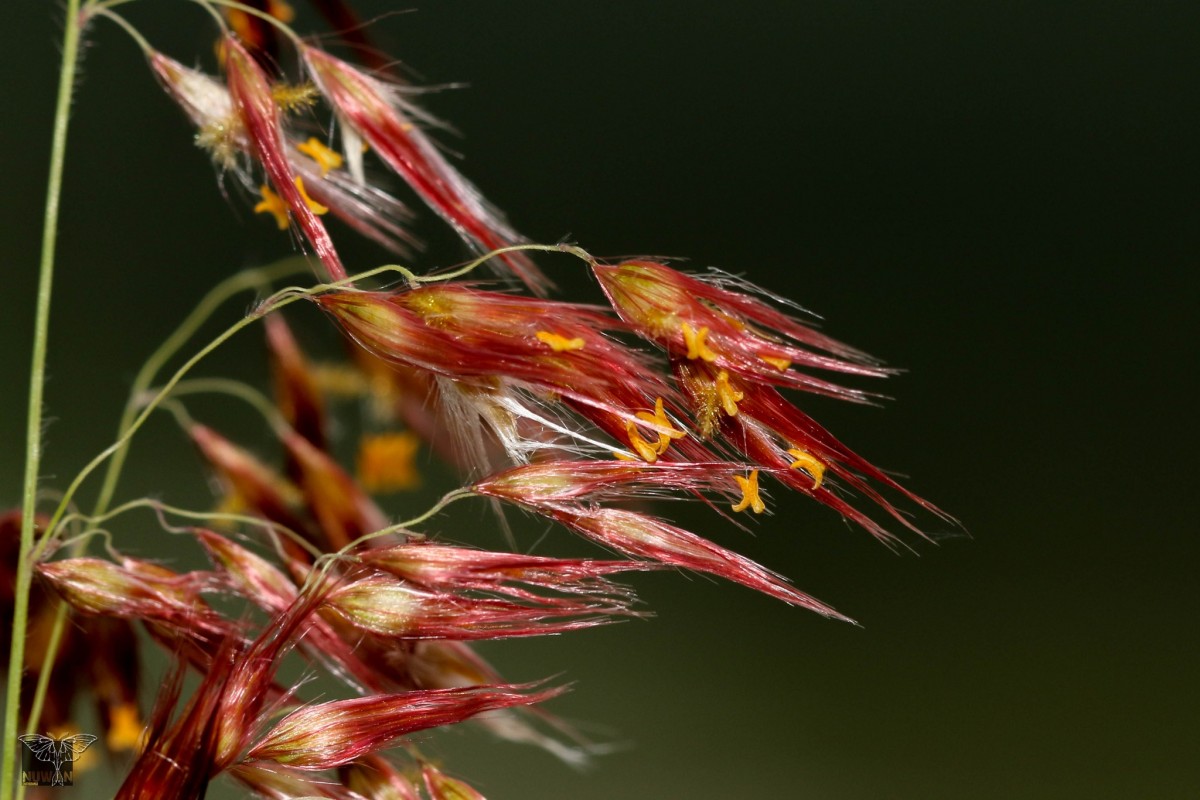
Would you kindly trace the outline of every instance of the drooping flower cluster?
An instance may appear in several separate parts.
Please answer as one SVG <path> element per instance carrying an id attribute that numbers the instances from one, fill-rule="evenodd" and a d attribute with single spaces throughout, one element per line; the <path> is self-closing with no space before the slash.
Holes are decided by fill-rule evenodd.
<path id="1" fill-rule="evenodd" d="M 299 233 L 326 284 L 301 294 L 326 313 L 350 343 L 350 365 L 311 364 L 283 317 L 263 312 L 275 397 L 264 405 L 283 456 L 276 466 L 182 411 L 177 416 L 220 488 L 223 504 L 208 526 L 174 530 L 208 558 L 209 568 L 180 571 L 109 548 L 108 559 L 49 549 L 36 570 L 47 608 L 52 594 L 68 604 L 82 636 L 131 642 L 134 621 L 178 660 L 142 733 L 139 755 L 118 797 L 199 798 L 220 774 L 267 798 L 480 797 L 406 744 L 409 734 L 474 719 L 503 739 L 536 744 L 571 762 L 583 761 L 590 743 L 536 705 L 562 690 L 506 681 L 471 648 L 476 641 L 564 633 L 646 615 L 629 589 L 612 581 L 620 573 L 677 568 L 719 577 L 831 618 L 849 618 L 751 559 L 646 511 L 644 501 L 671 495 L 699 499 L 723 517 L 767 512 L 767 481 L 812 497 L 882 539 L 894 538 L 854 497 L 916 531 L 898 502 L 942 513 L 841 443 L 783 394 L 790 390 L 867 403 L 874 395 L 836 383 L 834 376 L 881 379 L 892 372 L 870 357 L 813 329 L 777 299 L 723 274 L 693 275 L 651 260 L 604 263 L 579 251 L 607 303 L 586 304 L 547 298 L 552 287 L 508 223 L 442 155 L 424 130 L 437 124 L 401 86 L 288 34 L 304 74 L 290 82 L 275 68 L 273 27 L 290 14 L 282 2 L 233 8 L 219 43 L 224 78 L 214 77 L 148 48 L 150 70 L 196 128 L 196 140 L 226 173 L 258 197 L 254 210 Z M 414 458 L 423 446 L 452 464 L 467 485 L 446 495 L 434 510 L 466 497 L 486 498 L 498 512 L 495 528 L 506 528 L 503 506 L 513 506 L 576 533 L 616 557 L 569 558 L 485 550 L 426 537 L 421 526 L 435 512 L 395 525 L 372 495 L 416 484 Z M 351 280 L 326 214 L 396 253 L 407 253 L 418 242 L 405 228 L 412 215 L 375 170 L 393 174 L 479 253 L 500 249 L 491 260 L 517 287 L 411 274 L 402 288 L 364 288 Z M 131 674 L 109 663 L 95 678 L 111 749 L 130 748 L 140 721 Z M 354 475 L 338 461 L 335 409 L 346 396 L 368 400 L 369 416 Z M 311 702 L 277 676 L 285 659 L 298 657 L 342 682 L 347 697 Z M 323 101 L 336 124 L 340 153 L 308 112 Z M 200 674 L 199 688 L 184 699 L 181 685 L 189 668 Z M 0 546 L 14 537 L 0 519 Z M 399 745 L 405 758 L 381 754 Z"/>

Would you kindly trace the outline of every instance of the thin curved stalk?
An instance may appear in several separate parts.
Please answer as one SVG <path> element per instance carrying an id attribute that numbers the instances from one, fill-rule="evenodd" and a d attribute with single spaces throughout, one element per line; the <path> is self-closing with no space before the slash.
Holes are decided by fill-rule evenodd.
<path id="1" fill-rule="evenodd" d="M 51 147 L 51 154 L 44 219 L 30 376 L 21 536 L 16 575 L 13 620 L 3 730 L 0 741 L 4 743 L 0 772 L 0 798 L 12 798 L 15 787 L 15 746 L 19 713 L 21 679 L 24 665 L 31 569 L 30 557 L 34 538 L 37 486 L 41 460 L 42 407 L 56 243 L 71 96 L 75 81 L 81 28 L 78 0 L 67 0 L 60 78 Z"/>
<path id="2" fill-rule="evenodd" d="M 248 269 L 222 281 L 210 290 L 194 309 L 142 366 L 134 380 L 118 428 L 118 439 L 124 436 L 140 409 L 139 400 L 156 378 L 163 367 L 213 314 L 218 307 L 233 296 L 244 291 L 268 287 L 272 281 L 303 271 L 308 266 L 301 260 L 292 258 L 268 267 Z M 128 450 L 126 442 L 114 454 L 108 465 L 93 515 L 103 515 L 111 502 Z"/>

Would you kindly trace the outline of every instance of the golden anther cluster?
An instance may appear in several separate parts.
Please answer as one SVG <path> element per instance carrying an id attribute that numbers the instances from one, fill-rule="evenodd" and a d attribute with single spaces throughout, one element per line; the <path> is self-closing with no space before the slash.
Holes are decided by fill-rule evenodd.
<path id="1" fill-rule="evenodd" d="M 329 209 L 310 198 L 305 188 L 302 178 L 297 175 L 294 179 L 294 183 L 306 205 L 313 214 L 320 215 L 327 213 Z"/>
<path id="2" fill-rule="evenodd" d="M 287 203 L 267 185 L 263 183 L 260 187 L 261 200 L 253 209 L 255 213 L 268 213 L 274 216 L 277 225 L 280 230 L 287 229 L 289 222 L 289 209 Z M 321 215 L 327 213 L 329 209 L 310 198 L 304 186 L 302 178 L 298 176 L 294 179 L 295 185 L 310 211 L 317 215 Z"/>
<path id="3" fill-rule="evenodd" d="M 289 213 L 287 203 L 267 185 L 263 183 L 260 188 L 261 201 L 253 207 L 254 213 L 268 213 L 273 215 L 279 229 L 284 230 L 288 228 L 289 222 Z"/>
<path id="4" fill-rule="evenodd" d="M 722 409 L 729 417 L 735 417 L 738 413 L 737 403 L 744 399 L 744 393 L 733 386 L 727 370 L 720 370 L 715 381 L 715 390 Z"/>

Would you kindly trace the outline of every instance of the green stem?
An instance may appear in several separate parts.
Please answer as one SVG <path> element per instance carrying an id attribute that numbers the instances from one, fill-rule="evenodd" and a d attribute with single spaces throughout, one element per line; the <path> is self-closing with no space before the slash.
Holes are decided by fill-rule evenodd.
<path id="1" fill-rule="evenodd" d="M 67 0 L 60 79 L 56 106 L 43 228 L 43 238 L 36 306 L 28 408 L 21 539 L 16 571 L 14 607 L 3 733 L 0 737 L 3 753 L 0 769 L 0 798 L 12 798 L 15 787 L 15 747 L 19 714 L 21 680 L 24 667 L 29 595 L 32 571 L 30 556 L 34 541 L 37 486 L 40 467 L 43 395 L 55 250 L 71 97 L 75 79 L 80 36 L 79 0 Z"/>
<path id="2" fill-rule="evenodd" d="M 49 680 L 54 671 L 53 664 L 65 630 L 65 624 L 69 609 L 68 603 L 59 601 L 55 610 L 55 616 L 50 635 L 46 645 L 46 656 L 43 667 L 38 676 L 37 687 L 29 709 L 29 725 L 35 725 L 40 716 L 48 689 Z M 23 794 L 23 787 L 19 787 L 18 792 L 18 797 Z"/>

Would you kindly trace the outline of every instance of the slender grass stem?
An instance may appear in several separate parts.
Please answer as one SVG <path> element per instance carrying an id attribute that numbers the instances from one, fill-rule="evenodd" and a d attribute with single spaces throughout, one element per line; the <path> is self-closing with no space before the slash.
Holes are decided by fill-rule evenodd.
<path id="1" fill-rule="evenodd" d="M 78 0 L 67 0 L 60 77 L 55 115 L 43 226 L 43 235 L 30 374 L 21 536 L 14 591 L 15 595 L 3 731 L 0 741 L 4 745 L 0 765 L 0 798 L 11 798 L 15 789 L 16 741 L 28 619 L 28 604 L 32 570 L 30 556 L 34 542 L 37 487 L 41 462 L 42 408 L 54 264 L 71 97 L 75 82 L 81 29 Z"/>

